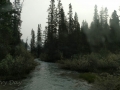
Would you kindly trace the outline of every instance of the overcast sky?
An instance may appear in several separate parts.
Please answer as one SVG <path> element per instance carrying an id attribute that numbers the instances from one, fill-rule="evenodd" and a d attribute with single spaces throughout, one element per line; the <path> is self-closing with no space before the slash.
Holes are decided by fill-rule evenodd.
<path id="1" fill-rule="evenodd" d="M 23 22 L 22 21 L 21 31 L 23 35 L 22 34 L 22 39 L 26 40 L 27 36 L 30 42 L 31 34 L 31 29 L 33 28 L 35 32 L 36 35 L 37 31 L 37 27 L 39 23 L 40 24 L 42 25 L 42 30 L 44 30 L 44 29 L 47 24 L 46 21 L 47 23 L 47 18 L 48 14 L 47 10 L 50 4 L 50 0 L 24 0 L 24 1 L 22 13 L 21 14 L 21 18 Z M 109 17 L 111 17 L 112 12 L 115 10 L 116 10 L 118 15 L 120 15 L 119 7 L 120 5 L 120 0 L 61 0 L 63 5 L 64 11 L 65 9 L 65 14 L 67 15 L 69 8 L 69 3 L 71 3 L 73 8 L 73 13 L 77 12 L 79 19 L 80 25 L 82 21 L 85 20 L 90 24 L 93 19 L 94 11 L 94 9 L 95 3 L 98 7 L 98 14 L 102 6 L 108 8 Z M 15 0 L 11 0 L 12 3 Z M 20 0 L 22 1 L 23 1 L 23 0 Z M 56 1 L 57 3 L 57 0 Z"/>

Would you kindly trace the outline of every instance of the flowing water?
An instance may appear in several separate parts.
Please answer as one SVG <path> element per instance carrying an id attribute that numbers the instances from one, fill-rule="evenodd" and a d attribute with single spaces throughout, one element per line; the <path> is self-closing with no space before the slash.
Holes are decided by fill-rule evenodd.
<path id="1" fill-rule="evenodd" d="M 0 80 L 0 90 L 87 90 L 92 86 L 88 84 L 87 83 L 87 82 L 76 79 L 66 75 L 65 74 L 77 73 L 78 72 L 74 72 L 65 70 L 59 68 L 57 64 L 53 63 L 44 62 L 42 61 L 38 61 L 36 58 L 36 61 L 40 63 L 30 75 L 27 76 L 29 77 L 24 80 L 20 81 L 15 81 L 11 80 L 7 82 L 1 82 Z"/>

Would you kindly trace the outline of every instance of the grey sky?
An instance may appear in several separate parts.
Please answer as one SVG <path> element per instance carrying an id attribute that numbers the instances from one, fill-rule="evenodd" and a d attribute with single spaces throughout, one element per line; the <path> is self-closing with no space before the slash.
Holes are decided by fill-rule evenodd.
<path id="1" fill-rule="evenodd" d="M 35 35 L 37 32 L 37 28 L 38 24 L 41 24 L 42 26 L 42 30 L 44 30 L 44 29 L 47 24 L 46 21 L 47 23 L 47 14 L 48 16 L 47 10 L 50 4 L 50 0 L 24 0 L 24 1 L 22 13 L 21 14 L 21 18 L 23 22 L 22 21 L 21 31 L 23 35 L 22 38 L 23 39 L 25 40 L 28 36 L 28 38 L 30 42 L 31 34 L 31 29 L 33 28 L 35 31 Z M 82 21 L 85 20 L 90 24 L 93 18 L 94 10 L 95 3 L 98 7 L 98 12 L 99 12 L 102 6 L 108 8 L 109 17 L 111 17 L 112 12 L 115 10 L 117 10 L 117 14 L 120 15 L 120 11 L 118 10 L 120 5 L 120 1 L 118 0 L 61 0 L 65 11 L 66 16 L 67 15 L 69 7 L 68 8 L 69 3 L 71 3 L 73 8 L 73 13 L 77 12 L 79 19 L 80 25 Z M 15 0 L 11 0 L 12 3 Z M 22 1 L 23 1 L 23 0 L 20 0 Z M 57 3 L 57 0 L 56 1 Z"/>

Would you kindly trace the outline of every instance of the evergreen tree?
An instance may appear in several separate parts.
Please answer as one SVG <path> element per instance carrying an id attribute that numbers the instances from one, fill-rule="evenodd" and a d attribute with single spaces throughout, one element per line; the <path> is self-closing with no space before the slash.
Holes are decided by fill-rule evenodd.
<path id="1" fill-rule="evenodd" d="M 87 22 L 83 20 L 81 28 L 80 39 L 80 50 L 81 54 L 86 54 L 91 52 L 90 45 L 88 41 L 88 32 L 89 28 L 88 27 L 88 23 Z"/>
<path id="2" fill-rule="evenodd" d="M 108 11 L 107 6 L 104 11 L 104 20 L 105 24 L 108 24 Z"/>
<path id="3" fill-rule="evenodd" d="M 95 25 L 98 25 L 99 18 L 98 14 L 97 5 L 95 5 L 94 10 L 94 16 L 93 21 Z"/>
<path id="4" fill-rule="evenodd" d="M 104 23 L 104 8 L 102 6 L 100 13 L 100 21 L 101 29 L 103 29 L 105 21 Z"/>
<path id="5" fill-rule="evenodd" d="M 81 46 L 81 42 L 80 44 L 81 40 L 80 33 L 81 35 L 80 29 L 80 25 L 78 21 L 78 17 L 76 12 L 74 18 L 74 19 L 72 23 L 73 23 L 73 32 L 71 36 L 68 38 L 72 38 L 69 40 L 71 41 L 71 45 L 70 46 L 72 47 L 70 47 L 72 50 L 73 54 L 77 54 L 81 52 L 80 50 Z"/>
<path id="6" fill-rule="evenodd" d="M 57 18 L 57 9 L 55 7 L 55 1 L 53 0 L 51 0 L 50 6 L 48 10 L 48 27 L 47 31 L 48 29 L 47 35 L 48 33 L 47 38 L 47 40 L 45 41 L 47 41 L 45 46 L 47 46 L 45 48 L 47 49 L 47 53 L 49 56 L 49 61 L 51 61 L 52 59 L 52 61 L 56 60 L 56 56 L 55 58 L 56 55 L 54 54 L 57 54 L 58 48 L 58 36 L 57 23 L 58 23 Z"/>
<path id="7" fill-rule="evenodd" d="M 15 0 L 14 4 L 12 5 L 10 1 L 11 0 L 4 0 L 0 1 L 0 44 L 1 42 L 0 47 L 0 51 L 3 51 L 0 56 L 3 58 L 7 53 L 11 53 L 13 56 L 15 53 L 15 47 L 20 44 L 21 41 L 20 38 L 22 34 L 20 33 L 21 19 L 20 14 L 21 16 L 21 11 L 22 7 L 19 0 Z"/>
<path id="8" fill-rule="evenodd" d="M 61 17 L 62 19 L 61 14 L 61 13 L 65 11 L 61 11 L 61 9 L 63 9 L 62 5 L 61 0 L 58 0 L 58 4 L 57 11 L 58 11 L 57 15 L 58 25 L 57 24 L 58 31 L 58 33 L 60 28 L 61 22 Z"/>
<path id="9" fill-rule="evenodd" d="M 60 17 L 59 21 L 60 19 L 59 24 L 59 32 L 58 30 L 59 36 L 58 45 L 60 52 L 62 52 L 64 57 L 65 56 L 66 56 L 68 51 L 67 48 L 68 48 L 67 44 L 68 30 L 66 25 L 65 16 L 63 8 L 60 10 L 60 15 L 59 19 Z"/>
<path id="10" fill-rule="evenodd" d="M 37 56 L 38 58 L 41 52 L 42 46 L 41 48 L 42 44 L 41 46 L 42 42 L 41 35 L 41 25 L 38 24 L 38 28 L 37 37 Z"/>
<path id="11" fill-rule="evenodd" d="M 50 40 L 54 40 L 52 39 L 57 36 L 54 35 L 56 35 L 56 31 L 55 28 L 56 30 L 55 21 L 55 16 L 54 18 L 55 14 L 55 9 L 56 11 L 55 6 L 55 1 L 53 0 L 51 0 L 51 2 L 50 6 L 48 10 L 49 14 L 48 12 L 48 39 Z M 52 42 L 53 41 L 51 41 L 51 42 Z"/>
<path id="12" fill-rule="evenodd" d="M 43 33 L 44 35 L 43 34 L 44 44 L 44 48 L 47 42 L 48 36 L 48 28 L 49 27 L 45 26 L 45 29 Z"/>
<path id="13" fill-rule="evenodd" d="M 69 30 L 68 28 L 70 35 L 73 31 L 73 17 L 72 6 L 70 2 L 69 7 L 69 14 L 68 12 L 69 18 Z"/>
<path id="14" fill-rule="evenodd" d="M 25 49 L 28 50 L 28 42 L 27 44 L 28 39 L 27 37 L 25 44 Z"/>
<path id="15" fill-rule="evenodd" d="M 104 48 L 107 48 L 109 45 L 108 41 L 109 43 L 110 41 L 109 33 L 110 33 L 108 22 L 108 11 L 107 6 L 104 10 L 104 21 L 103 34 L 104 46 Z"/>
<path id="16" fill-rule="evenodd" d="M 102 6 L 100 13 L 100 26 L 99 24 L 100 32 L 99 30 L 100 34 L 101 42 L 102 43 L 105 45 L 106 40 L 108 39 L 108 34 L 107 36 L 108 31 L 109 27 L 108 29 L 107 18 L 107 12 L 108 12 L 106 7 L 105 10 Z"/>
<path id="17" fill-rule="evenodd" d="M 118 16 L 116 11 L 114 9 L 114 13 L 113 11 L 112 16 L 110 20 L 110 40 L 111 40 L 109 49 L 113 52 L 115 51 L 119 51 L 120 43 L 120 38 L 119 40 L 120 36 L 120 31 L 119 20 L 119 16 Z"/>
<path id="18" fill-rule="evenodd" d="M 90 32 L 89 32 L 88 36 L 90 36 L 88 37 L 89 39 L 88 41 L 89 41 L 91 48 L 93 51 L 99 51 L 99 49 L 101 49 L 101 47 L 103 47 L 103 42 L 102 42 L 102 38 L 104 37 L 102 36 L 102 32 L 103 31 L 101 27 L 101 24 L 100 23 L 104 19 L 101 20 L 101 18 L 102 16 L 100 17 L 100 20 L 99 20 L 98 10 L 97 10 L 97 5 L 96 4 L 94 9 L 94 17 L 93 17 L 93 22 L 91 23 Z M 101 13 L 102 14 L 102 12 Z M 99 21 L 100 21 L 100 22 Z"/>
<path id="19" fill-rule="evenodd" d="M 31 31 L 31 38 L 32 36 L 31 41 L 31 45 L 30 43 L 31 48 L 31 52 L 34 56 L 35 54 L 35 33 L 33 29 Z"/>
<path id="20" fill-rule="evenodd" d="M 12 16 L 12 28 L 13 32 L 12 30 L 12 36 L 14 36 L 12 40 L 13 40 L 11 44 L 12 48 L 11 51 L 14 56 L 15 52 L 15 47 L 21 43 L 21 40 L 20 39 L 22 35 L 20 32 L 21 27 L 20 29 L 21 25 L 21 21 L 22 23 L 21 18 L 22 4 L 21 5 L 20 0 L 15 0 L 13 5 Z"/>
<path id="21" fill-rule="evenodd" d="M 14 40 L 13 44 L 16 45 L 20 44 L 21 39 L 20 41 L 20 39 L 22 34 L 20 33 L 21 21 L 22 23 L 21 19 L 21 15 L 22 5 L 20 4 L 20 0 L 15 0 L 14 4 L 13 15 L 13 32 Z"/>
<path id="22" fill-rule="evenodd" d="M 9 0 L 4 0 L 0 1 L 0 52 L 1 50 L 0 55 L 0 60 L 4 58 L 6 55 L 7 54 L 10 52 L 11 46 L 10 45 L 13 40 L 12 31 L 12 5 Z"/>
<path id="23" fill-rule="evenodd" d="M 120 32 L 118 31 L 120 31 L 119 24 L 119 16 L 118 16 L 116 11 L 114 9 L 114 12 L 112 14 L 112 18 L 110 20 L 110 25 L 111 31 L 110 29 L 111 33 L 113 42 L 118 42 L 119 40 L 119 36 Z"/>

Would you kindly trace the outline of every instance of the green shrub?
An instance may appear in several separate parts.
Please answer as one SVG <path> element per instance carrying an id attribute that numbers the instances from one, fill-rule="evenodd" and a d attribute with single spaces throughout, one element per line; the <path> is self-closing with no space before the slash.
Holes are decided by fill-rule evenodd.
<path id="1" fill-rule="evenodd" d="M 1 75 L 6 75 L 4 74 L 9 75 L 11 74 L 12 66 L 13 66 L 15 61 L 11 55 L 9 54 L 8 54 L 5 59 L 3 59 L 0 63 L 0 70 L 1 74 L 0 72 Z"/>
<path id="2" fill-rule="evenodd" d="M 107 75 L 97 78 L 94 84 L 91 89 L 92 90 L 120 90 L 120 77 L 111 75 L 109 74 L 105 74 Z"/>
<path id="3" fill-rule="evenodd" d="M 101 71 L 109 72 L 113 72 L 117 71 L 120 65 L 120 54 L 112 54 L 110 53 L 106 55 L 108 56 L 104 56 L 104 57 L 97 53 L 92 53 L 87 55 L 81 56 L 80 54 L 78 57 L 78 54 L 75 58 L 75 56 L 70 59 L 64 60 L 60 60 L 59 63 L 61 63 L 61 67 L 66 69 L 75 70 L 81 72 L 103 72 Z"/>
<path id="4" fill-rule="evenodd" d="M 86 61 L 82 61 L 82 63 L 80 60 L 74 59 L 76 60 L 72 60 L 66 59 L 68 60 L 61 60 L 57 62 L 60 63 L 60 66 L 65 69 L 67 69 L 79 71 L 87 71 L 89 70 L 85 67 L 88 66 L 89 66 L 87 62 Z"/>
<path id="5" fill-rule="evenodd" d="M 16 52 L 16 56 L 14 56 L 14 57 L 9 54 L 7 55 L 5 59 L 3 59 L 0 63 L 0 76 L 1 76 L 12 77 L 10 76 L 15 77 L 21 77 L 25 75 L 31 71 L 37 64 L 35 63 L 34 59 L 31 54 L 27 51 L 21 46 L 20 46 L 18 47 L 17 48 Z"/>
<path id="6" fill-rule="evenodd" d="M 87 81 L 89 82 L 87 83 L 93 83 L 96 79 L 97 78 L 96 74 L 92 73 L 80 73 L 79 78 L 83 79 Z"/>
<path id="7" fill-rule="evenodd" d="M 102 49 L 98 52 L 102 57 L 105 57 L 109 55 L 110 54 L 112 54 L 110 51 L 104 48 Z"/>
<path id="8" fill-rule="evenodd" d="M 120 64 L 119 59 L 120 61 L 119 57 L 120 59 L 119 54 L 109 54 L 104 58 L 101 59 L 97 62 L 99 62 L 98 65 L 98 69 L 99 69 L 103 71 L 112 71 L 112 72 L 117 70 L 118 69 Z"/>

